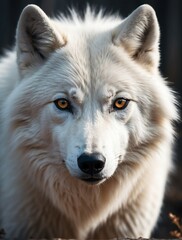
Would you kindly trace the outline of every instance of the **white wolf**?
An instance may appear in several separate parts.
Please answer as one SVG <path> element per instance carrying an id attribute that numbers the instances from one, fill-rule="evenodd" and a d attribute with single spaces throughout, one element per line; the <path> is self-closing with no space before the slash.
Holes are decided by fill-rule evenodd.
<path id="1" fill-rule="evenodd" d="M 83 20 L 73 11 L 69 18 L 62 16 L 57 19 L 50 19 L 38 6 L 30 5 L 23 10 L 17 27 L 16 44 L 16 50 L 8 53 L 6 57 L 1 59 L 0 70 L 1 136 L 1 227 L 5 229 L 7 238 L 17 237 L 18 239 L 54 237 L 85 239 L 105 239 L 117 237 L 149 237 L 159 215 L 167 177 L 171 166 L 171 152 L 173 141 L 173 130 L 172 123 L 177 117 L 174 97 L 158 71 L 159 59 L 158 43 L 159 39 L 159 27 L 154 10 L 149 5 L 143 5 L 136 9 L 130 16 L 123 20 L 117 16 L 103 16 L 102 12 L 96 14 L 88 9 Z"/>

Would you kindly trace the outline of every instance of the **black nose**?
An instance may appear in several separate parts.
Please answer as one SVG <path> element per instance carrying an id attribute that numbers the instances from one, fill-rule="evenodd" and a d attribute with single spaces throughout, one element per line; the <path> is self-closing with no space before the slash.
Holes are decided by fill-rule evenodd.
<path id="1" fill-rule="evenodd" d="M 106 159 L 105 158 L 102 154 L 98 153 L 91 153 L 93 154 L 88 153 L 84 153 L 80 155 L 77 160 L 79 168 L 85 173 L 92 175 L 96 174 L 102 171 L 103 167 L 104 169 Z"/>

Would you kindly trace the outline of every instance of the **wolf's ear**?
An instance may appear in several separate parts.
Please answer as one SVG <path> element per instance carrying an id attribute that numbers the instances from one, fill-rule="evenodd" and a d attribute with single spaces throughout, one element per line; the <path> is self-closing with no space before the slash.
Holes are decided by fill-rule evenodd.
<path id="1" fill-rule="evenodd" d="M 159 48 L 158 50 L 160 32 L 158 23 L 157 18 L 155 12 L 151 6 L 144 4 L 136 9 L 133 13 L 126 18 L 113 32 L 113 43 L 118 46 L 122 45 L 133 59 L 144 65 L 147 69 L 152 70 L 157 68 L 159 63 Z"/>
<path id="2" fill-rule="evenodd" d="M 47 16 L 38 6 L 34 5 L 29 5 L 25 7 L 20 17 L 18 24 L 16 37 L 17 57 L 18 64 L 21 76 L 24 76 L 30 73 L 32 67 L 37 67 L 41 65 L 48 57 L 53 51 L 59 48 L 65 44 L 65 40 L 63 36 L 57 33 L 51 21 Z"/>

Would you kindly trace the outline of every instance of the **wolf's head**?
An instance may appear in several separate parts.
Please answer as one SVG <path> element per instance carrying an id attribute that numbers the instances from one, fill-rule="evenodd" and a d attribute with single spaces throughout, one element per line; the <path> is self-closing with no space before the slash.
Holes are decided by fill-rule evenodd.
<path id="1" fill-rule="evenodd" d="M 88 10 L 83 20 L 73 13 L 70 19 L 63 18 L 51 20 L 36 6 L 30 5 L 24 9 L 20 18 L 17 30 L 17 61 L 21 78 L 20 82 L 7 99 L 5 110 L 11 137 L 11 149 L 18 149 L 24 166 L 35 170 L 29 171 L 31 175 L 44 177 L 47 185 L 49 178 L 54 178 L 55 182 L 63 181 L 64 176 L 81 179 L 88 183 L 100 183 L 114 175 L 118 168 L 124 162 L 141 160 L 136 152 L 164 138 L 163 129 L 167 127 L 169 136 L 172 130 L 169 123 L 176 115 L 171 94 L 158 73 L 159 55 L 158 47 L 159 35 L 159 28 L 154 10 L 149 5 L 144 5 L 138 8 L 124 21 L 117 17 L 104 17 L 100 14 L 94 15 Z"/>

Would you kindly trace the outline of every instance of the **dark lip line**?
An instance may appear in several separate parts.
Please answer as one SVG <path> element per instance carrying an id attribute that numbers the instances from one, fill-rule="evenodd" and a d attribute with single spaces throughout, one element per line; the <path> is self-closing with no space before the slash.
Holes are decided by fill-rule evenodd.
<path id="1" fill-rule="evenodd" d="M 106 178 L 97 178 L 92 177 L 88 178 L 81 178 L 81 180 L 91 182 L 101 181 L 105 179 Z"/>

